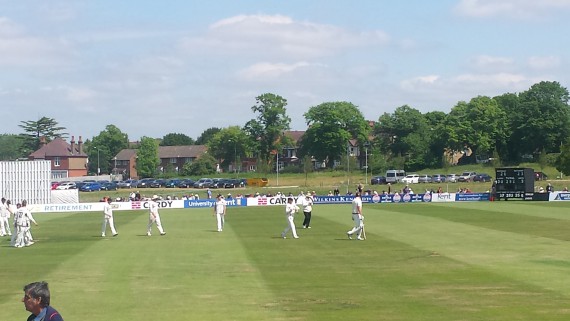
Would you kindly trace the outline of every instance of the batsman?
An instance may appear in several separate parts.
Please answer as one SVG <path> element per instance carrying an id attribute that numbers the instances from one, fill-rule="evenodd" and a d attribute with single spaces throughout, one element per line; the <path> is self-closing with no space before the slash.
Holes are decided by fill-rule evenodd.
<path id="1" fill-rule="evenodd" d="M 352 202 L 352 219 L 354 222 L 354 227 L 349 231 L 347 233 L 348 238 L 351 239 L 354 234 L 357 233 L 357 240 L 365 240 L 365 234 L 363 234 L 364 230 L 364 218 L 362 214 L 362 201 L 361 197 L 360 192 L 356 192 L 354 198 Z"/>

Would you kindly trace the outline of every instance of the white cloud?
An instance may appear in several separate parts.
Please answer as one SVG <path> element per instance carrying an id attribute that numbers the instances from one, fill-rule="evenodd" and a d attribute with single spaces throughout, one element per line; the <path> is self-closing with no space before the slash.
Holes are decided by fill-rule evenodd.
<path id="1" fill-rule="evenodd" d="M 356 32 L 344 29 L 336 26 L 296 21 L 288 17 L 279 15 L 241 15 L 218 21 L 210 26 L 208 34 L 201 38 L 185 38 L 181 44 L 182 48 L 188 52 L 199 52 L 213 50 L 226 53 L 230 52 L 234 55 L 286 57 L 297 60 L 310 59 L 317 57 L 330 56 L 341 50 L 358 47 L 385 46 L 391 41 L 385 32 L 377 30 Z"/>
<path id="2" fill-rule="evenodd" d="M 480 55 L 472 58 L 473 65 L 479 69 L 493 69 L 493 70 L 497 69 L 510 68 L 514 64 L 514 60 L 512 58 L 504 57 L 500 57 L 485 55 Z"/>
<path id="3" fill-rule="evenodd" d="M 291 73 L 299 69 L 313 65 L 307 62 L 299 62 L 291 64 L 262 62 L 263 63 L 257 63 L 246 68 L 242 70 L 238 73 L 240 77 L 249 80 L 253 79 L 266 78 L 276 78 L 284 74 Z"/>
<path id="4" fill-rule="evenodd" d="M 455 8 L 455 12 L 460 15 L 466 16 L 477 17 L 508 16 L 515 18 L 525 18 L 538 17 L 547 14 L 555 13 L 560 10 L 570 10 L 570 0 L 503 0 L 499 1 L 495 0 L 461 0 Z"/>
<path id="5" fill-rule="evenodd" d="M 536 56 L 534 57 L 530 57 L 527 62 L 529 67 L 536 70 L 549 70 L 557 68 L 561 65 L 561 60 L 559 57 L 553 56 L 544 56 L 540 57 Z"/>
<path id="6" fill-rule="evenodd" d="M 400 85 L 402 89 L 409 91 L 422 90 L 426 88 L 433 87 L 440 79 L 440 75 L 429 75 L 425 76 L 421 76 L 415 77 L 401 81 Z"/>

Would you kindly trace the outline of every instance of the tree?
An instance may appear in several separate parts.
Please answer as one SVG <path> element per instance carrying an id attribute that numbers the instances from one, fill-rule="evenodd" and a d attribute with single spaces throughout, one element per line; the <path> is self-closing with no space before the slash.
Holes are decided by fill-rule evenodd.
<path id="1" fill-rule="evenodd" d="M 519 95 L 520 103 L 519 110 L 515 114 L 512 122 L 513 126 L 513 134 L 511 138 L 511 143 L 517 147 L 519 157 L 526 154 L 538 155 L 543 148 L 548 153 L 555 153 L 559 151 L 560 145 L 570 137 L 570 109 L 568 104 L 569 96 L 569 92 L 557 82 L 546 82 L 544 81 L 534 85 L 528 90 Z"/>
<path id="2" fill-rule="evenodd" d="M 484 96 L 481 96 L 471 99 L 469 103 L 463 102 L 459 102 L 451 111 L 447 118 L 447 122 L 446 126 L 448 147 L 453 150 L 462 150 L 467 147 L 471 148 L 474 154 L 491 155 L 497 146 L 503 145 L 507 137 L 506 129 L 508 124 L 506 113 L 499 107 L 497 101 L 489 97 Z"/>
<path id="3" fill-rule="evenodd" d="M 163 137 L 161 143 L 160 141 L 160 146 L 181 146 L 194 145 L 194 140 L 190 137 L 184 134 L 178 133 L 169 133 Z"/>
<path id="4" fill-rule="evenodd" d="M 65 137 L 68 133 L 62 132 L 67 128 L 58 126 L 58 122 L 52 118 L 49 118 L 44 116 L 36 121 L 21 121 L 20 127 L 26 132 L 20 135 L 23 141 L 23 151 L 26 155 L 39 149 L 40 141 L 40 137 L 45 137 L 47 143 L 58 137 Z"/>
<path id="5" fill-rule="evenodd" d="M 207 145 L 208 143 L 214 135 L 220 131 L 221 129 L 216 127 L 212 127 L 207 129 L 197 138 L 197 140 L 195 142 L 196 145 Z"/>
<path id="6" fill-rule="evenodd" d="M 256 119 L 252 119 L 246 123 L 244 130 L 249 134 L 251 141 L 255 146 L 255 150 L 258 151 L 258 158 L 265 160 L 272 159 L 270 155 L 272 151 L 279 150 L 280 144 L 284 136 L 284 131 L 288 130 L 290 125 L 291 119 L 287 116 L 286 111 L 287 100 L 275 94 L 267 93 L 256 97 L 256 105 L 251 107 L 252 111 L 258 114 Z"/>
<path id="7" fill-rule="evenodd" d="M 100 168 L 102 173 L 111 173 L 115 163 L 113 158 L 122 150 L 128 148 L 129 139 L 127 134 L 122 132 L 119 128 L 111 124 L 106 126 L 104 131 L 102 131 L 90 141 L 86 142 L 89 160 L 89 171 L 97 173 L 97 165 Z"/>
<path id="8" fill-rule="evenodd" d="M 208 154 L 205 154 L 193 162 L 184 164 L 182 171 L 183 175 L 194 176 L 198 176 L 214 174 L 216 171 L 216 165 L 217 163 L 215 158 Z"/>
<path id="9" fill-rule="evenodd" d="M 154 176 L 157 172 L 158 167 L 160 163 L 160 160 L 158 156 L 158 145 L 157 141 L 153 138 L 148 137 L 144 136 L 141 139 L 139 148 L 137 152 L 137 156 L 136 167 L 139 177 L 145 178 Z"/>
<path id="10" fill-rule="evenodd" d="M 409 170 L 415 170 L 426 167 L 434 162 L 430 154 L 430 145 L 433 132 L 428 119 L 418 110 L 406 105 L 397 108 L 393 114 L 386 113 L 379 117 L 379 120 L 375 128 L 375 133 L 377 138 L 375 143 L 380 147 L 382 151 L 390 156 L 388 163 L 395 168 L 402 168 L 402 163 L 405 163 L 404 169 Z M 436 157 L 436 161 L 439 162 L 440 157 Z"/>
<path id="11" fill-rule="evenodd" d="M 561 150 L 556 162 L 556 169 L 565 175 L 570 175 L 570 141 L 565 141 L 567 142 L 562 145 Z"/>
<path id="12" fill-rule="evenodd" d="M 238 126 L 233 126 L 222 129 L 214 135 L 207 145 L 210 154 L 216 159 L 220 160 L 222 168 L 228 168 L 230 164 L 234 164 L 234 166 L 239 166 L 239 159 L 249 153 L 250 149 L 249 145 L 250 143 L 248 135 Z"/>
<path id="13" fill-rule="evenodd" d="M 20 136 L 11 134 L 2 134 L 0 137 L 0 161 L 15 160 L 19 158 L 27 157 L 27 154 L 23 153 L 23 142 Z"/>
<path id="14" fill-rule="evenodd" d="M 332 168 L 335 160 L 340 161 L 346 153 L 349 140 L 354 139 L 358 140 L 361 145 L 367 142 L 370 129 L 367 122 L 364 118 L 358 107 L 351 103 L 347 102 L 327 102 L 310 108 L 309 111 L 304 114 L 308 127 L 301 141 L 300 154 L 313 156 L 317 161 L 326 161 L 327 167 Z"/>

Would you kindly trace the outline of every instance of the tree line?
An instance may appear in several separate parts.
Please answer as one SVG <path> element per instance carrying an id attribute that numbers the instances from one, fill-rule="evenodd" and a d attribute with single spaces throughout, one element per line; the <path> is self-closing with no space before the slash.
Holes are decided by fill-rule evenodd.
<path id="1" fill-rule="evenodd" d="M 300 173 L 307 170 L 306 162 L 315 160 L 331 169 L 340 166 L 356 168 L 346 162 L 354 161 L 347 157 L 348 140 L 353 140 L 370 155 L 368 166 L 376 172 L 391 168 L 401 168 L 414 171 L 426 168 L 436 168 L 449 166 L 448 155 L 454 152 L 469 151 L 470 157 L 462 157 L 460 162 L 474 162 L 477 156 L 492 160 L 495 165 L 514 165 L 529 159 L 549 161 L 565 174 L 570 174 L 570 115 L 568 90 L 555 81 L 542 81 L 519 93 L 508 93 L 495 97 L 479 96 L 467 101 L 460 101 L 447 113 L 436 111 L 423 113 L 408 105 L 398 107 L 391 113 L 384 113 L 373 121 L 366 120 L 357 105 L 347 101 L 327 102 L 309 108 L 304 115 L 307 127 L 301 140 L 297 142 Z M 255 98 L 256 104 L 250 108 L 255 117 L 241 126 L 237 125 L 224 128 L 209 127 L 195 140 L 182 133 L 170 133 L 159 139 L 144 137 L 140 139 L 137 165 L 139 172 L 146 176 L 155 176 L 158 165 L 157 149 L 159 145 L 165 146 L 203 144 L 208 146 L 208 157 L 183 167 L 182 174 L 201 175 L 213 171 L 217 162 L 226 169 L 232 164 L 240 164 L 243 158 L 257 159 L 258 171 L 269 172 L 274 168 L 275 154 L 295 144 L 284 133 L 289 130 L 291 120 L 287 113 L 287 99 L 272 93 L 265 93 Z M 0 134 L 0 156 L 2 160 L 24 158 L 39 147 L 39 137 L 46 137 L 47 141 L 67 135 L 55 119 L 43 117 L 36 121 L 21 121 L 22 134 Z M 85 141 L 86 152 L 89 157 L 90 171 L 96 172 L 96 159 L 100 158 L 102 171 L 107 173 L 113 166 L 113 158 L 121 149 L 130 148 L 128 135 L 114 125 L 108 125 L 99 134 Z"/>

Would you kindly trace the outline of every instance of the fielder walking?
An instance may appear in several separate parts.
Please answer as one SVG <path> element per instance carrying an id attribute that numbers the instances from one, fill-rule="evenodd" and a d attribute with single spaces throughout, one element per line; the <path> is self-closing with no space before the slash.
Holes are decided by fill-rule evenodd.
<path id="1" fill-rule="evenodd" d="M 9 221 L 10 215 L 11 214 L 8 207 L 10 205 L 8 200 L 8 204 L 5 198 L 1 198 L 0 211 L 0 236 L 4 236 L 6 235 L 11 236 L 12 234 L 10 227 Z"/>
<path id="2" fill-rule="evenodd" d="M 347 233 L 348 238 L 351 239 L 353 234 L 357 233 L 357 240 L 365 240 L 362 238 L 362 234 L 364 226 L 364 222 L 363 221 L 364 217 L 362 215 L 362 203 L 361 196 L 360 192 L 356 192 L 355 196 L 352 202 L 352 219 L 354 222 L 354 227 L 349 231 Z"/>
<path id="3" fill-rule="evenodd" d="M 114 223 L 113 213 L 113 209 L 111 204 L 112 200 L 110 197 L 107 197 L 107 201 L 105 205 L 104 206 L 104 218 L 102 226 L 102 232 L 101 236 L 105 238 L 107 225 L 108 224 L 111 230 L 113 236 L 118 236 L 118 234 L 115 228 Z"/>
<path id="4" fill-rule="evenodd" d="M 226 202 L 221 194 L 219 194 L 218 193 L 216 202 L 214 205 L 214 215 L 216 216 L 217 222 L 217 231 L 222 233 L 225 222 L 225 217 L 227 205 Z"/>
<path id="5" fill-rule="evenodd" d="M 282 238 L 286 239 L 286 235 L 291 229 L 293 237 L 293 238 L 297 239 L 299 238 L 296 232 L 296 228 L 294 222 L 294 214 L 299 211 L 299 207 L 294 203 L 294 199 L 293 197 L 289 197 L 288 199 L 288 203 L 286 205 L 285 211 L 287 223 L 287 227 L 285 229 L 281 234 Z"/>
<path id="6" fill-rule="evenodd" d="M 160 235 L 165 235 L 166 233 L 164 231 L 162 226 L 158 209 L 158 203 L 155 201 L 159 199 L 157 195 L 153 195 L 152 199 L 149 202 L 149 222 L 147 226 L 147 236 L 151 236 L 151 233 L 152 225 L 155 224 L 160 233 Z"/>

